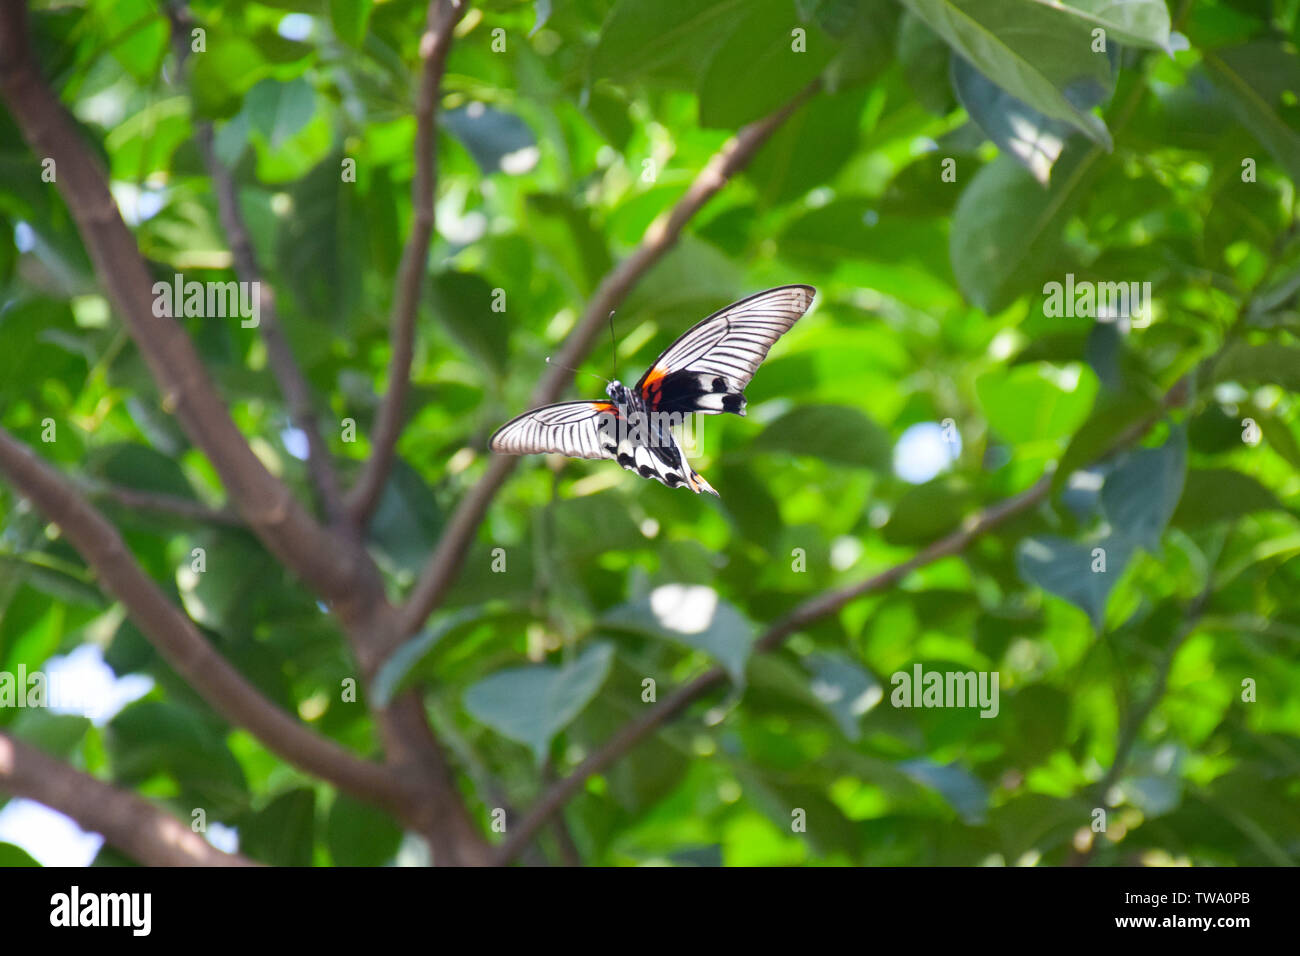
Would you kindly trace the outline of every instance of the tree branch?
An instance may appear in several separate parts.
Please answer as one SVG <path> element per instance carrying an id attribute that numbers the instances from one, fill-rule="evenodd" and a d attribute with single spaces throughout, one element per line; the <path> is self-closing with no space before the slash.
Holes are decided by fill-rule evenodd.
<path id="1" fill-rule="evenodd" d="M 116 528 L 82 498 L 60 474 L 0 428 L 0 471 L 55 524 L 94 570 L 104 588 L 123 603 L 134 622 L 166 660 L 219 713 L 233 724 L 247 729 L 274 752 L 299 767 L 326 780 L 359 799 L 402 810 L 407 792 L 399 777 L 381 765 L 361 759 L 310 730 L 270 702 L 206 641 L 189 617 L 176 607 L 135 561 Z"/>
<path id="2" fill-rule="evenodd" d="M 316 522 L 259 460 L 231 418 L 184 330 L 175 319 L 154 316 L 153 279 L 110 193 L 105 176 L 56 97 L 42 79 L 31 52 L 26 23 L 26 5 L 20 0 L 5 0 L 0 6 L 0 90 L 22 133 L 37 155 L 54 159 L 58 185 L 76 222 L 99 278 L 161 389 L 164 409 L 174 412 L 191 440 L 205 452 L 222 479 L 230 499 L 268 549 L 329 601 L 348 602 L 358 573 L 356 551 L 338 547 L 338 540 Z"/>
<path id="3" fill-rule="evenodd" d="M 643 275 L 675 244 L 688 222 L 754 155 L 779 127 L 821 87 L 816 80 L 786 104 L 768 116 L 741 129 L 708 163 L 668 214 L 653 221 L 636 250 L 602 280 L 582 316 L 531 397 L 530 407 L 557 401 L 574 374 L 562 366 L 577 367 L 586 355 L 610 314 L 620 304 Z M 414 634 L 442 600 L 455 577 L 492 500 L 519 461 L 515 456 L 493 455 L 484 475 L 458 504 L 435 550 L 402 610 L 401 638 Z"/>
<path id="4" fill-rule="evenodd" d="M 437 164 L 436 141 L 436 111 L 440 102 L 441 82 L 455 27 L 467 11 L 467 0 L 430 0 L 426 29 L 420 43 L 420 55 L 424 61 L 416 103 L 415 174 L 412 183 L 413 222 L 395 282 L 390 322 L 391 353 L 388 369 L 388 390 L 377 415 L 371 453 L 358 480 L 347 496 L 346 509 L 356 525 L 364 528 L 378 502 L 390 470 L 402 428 L 405 401 L 409 391 L 417 315 L 435 221 Z"/>
<path id="5" fill-rule="evenodd" d="M 244 856 L 221 852 L 180 821 L 142 799 L 99 780 L 0 731 L 0 790 L 39 802 L 70 817 L 84 830 L 101 834 L 107 842 L 141 864 L 152 866 L 250 866 L 256 864 Z"/>
<path id="6" fill-rule="evenodd" d="M 231 173 L 216 156 L 213 129 L 211 123 L 201 123 L 196 130 L 195 140 L 210 176 L 218 204 L 219 215 L 230 244 L 236 274 L 243 281 L 251 283 L 260 299 L 260 332 L 266 346 L 269 363 L 288 407 L 290 420 L 306 437 L 308 469 L 325 515 L 331 523 L 337 522 L 343 515 L 342 496 L 329 451 L 321 435 L 310 388 L 296 360 L 278 318 L 273 290 L 265 281 L 255 257 L 249 234 L 238 205 L 237 186 Z"/>
<path id="7" fill-rule="evenodd" d="M 176 495 L 146 491 L 114 485 L 96 485 L 89 488 L 86 493 L 91 497 L 106 500 L 130 509 L 170 516 L 210 524 L 217 524 L 243 528 L 244 523 L 237 513 L 227 508 L 213 508 L 196 501 Z"/>

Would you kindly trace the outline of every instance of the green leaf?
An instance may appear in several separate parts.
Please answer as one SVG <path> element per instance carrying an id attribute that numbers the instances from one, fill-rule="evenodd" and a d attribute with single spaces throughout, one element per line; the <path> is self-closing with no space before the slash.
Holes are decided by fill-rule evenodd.
<path id="1" fill-rule="evenodd" d="M 962 105 L 971 117 L 998 147 L 1000 151 L 1013 157 L 1044 185 L 1048 183 L 1052 167 L 1058 158 L 1071 129 L 1062 121 L 1050 119 L 998 87 L 962 58 L 954 56 L 952 60 L 952 84 Z"/>
<path id="2" fill-rule="evenodd" d="M 136 784 L 160 773 L 171 775 L 181 787 L 184 799 L 195 799 L 217 816 L 243 804 L 247 795 L 243 771 L 218 731 L 191 711 L 180 706 L 156 700 L 141 700 L 126 707 L 106 726 L 105 745 L 115 779 L 128 784 Z"/>
<path id="3" fill-rule="evenodd" d="M 733 128 L 765 115 L 786 102 L 818 75 L 829 60 L 832 49 L 830 42 L 819 32 L 805 30 L 806 50 L 795 52 L 792 30 L 800 25 L 789 0 L 750 0 L 745 7 L 743 25 L 731 33 L 715 51 L 703 75 L 699 90 L 699 117 L 701 126 Z"/>
<path id="4" fill-rule="evenodd" d="M 228 118 L 238 112 L 242 95 L 265 75 L 269 67 L 256 47 L 246 40 L 230 35 L 219 35 L 216 31 L 208 30 L 206 52 L 193 58 L 191 78 L 196 113 L 201 117 L 216 118 Z"/>
<path id="5" fill-rule="evenodd" d="M 9 301 L 0 314 L 0 335 L 6 346 L 0 350 L 0 401 L 12 403 L 37 393 L 42 383 L 59 382 L 73 388 L 86 378 L 88 359 L 71 351 L 55 337 L 61 333 L 77 334 L 73 312 L 65 304 L 38 297 L 26 301 Z M 12 244 L 11 232 L 2 237 L 2 242 Z"/>
<path id="6" fill-rule="evenodd" d="M 641 77 L 680 80 L 693 80 L 713 51 L 743 19 L 744 0 L 619 0 L 604 23 L 590 61 L 590 77 L 625 80 Z"/>
<path id="7" fill-rule="evenodd" d="M 1053 168 L 1050 186 L 1045 190 L 1012 156 L 1004 155 L 980 169 L 964 189 L 953 213 L 950 236 L 951 266 L 963 295 L 990 315 L 1002 311 L 1022 293 L 1041 288 L 1045 280 L 1058 270 L 1063 228 L 1090 181 L 1100 150 L 1076 143 L 1067 146 Z"/>
<path id="8" fill-rule="evenodd" d="M 250 89 L 245 96 L 244 108 L 252 128 L 262 133 L 268 141 L 272 149 L 276 149 L 310 122 L 315 106 L 315 94 L 310 84 L 301 76 L 287 82 L 281 82 L 270 79 L 262 80 Z"/>
<path id="9" fill-rule="evenodd" d="M 307 866 L 311 864 L 315 829 L 315 790 L 303 786 L 282 793 L 263 809 L 239 819 L 240 849 L 242 853 L 275 866 Z"/>
<path id="10" fill-rule="evenodd" d="M 256 614 L 256 599 L 278 576 L 275 560 L 251 537 L 241 532 L 212 531 L 196 536 L 193 544 L 203 550 L 201 570 L 196 570 L 196 560 L 190 551 L 176 573 L 178 589 L 185 609 L 196 622 L 223 633 L 236 634 L 249 627 Z"/>
<path id="11" fill-rule="evenodd" d="M 849 740 L 856 741 L 861 737 L 861 718 L 878 704 L 885 694 L 878 680 L 847 655 L 827 652 L 809 655 L 804 662 L 812 674 L 810 693 L 831 715 Z"/>
<path id="12" fill-rule="evenodd" d="M 312 316 L 315 322 L 325 317 L 335 321 L 350 318 L 361 297 L 361 279 L 364 256 L 358 251 L 365 248 L 365 215 L 356 185 L 341 182 L 339 156 L 329 156 L 289 189 L 295 215 L 283 218 L 276 240 L 276 256 L 280 272 L 286 277 L 303 314 Z"/>
<path id="13" fill-rule="evenodd" d="M 1161 49 L 1173 54 L 1170 42 L 1171 20 L 1165 0 L 1069 0 L 1069 2 L 1052 4 L 1053 8 L 1061 10 L 1086 22 L 1090 28 L 1100 27 L 1105 30 L 1108 47 L 1112 40 L 1134 45 Z"/>
<path id="14" fill-rule="evenodd" d="M 1187 445 L 1185 429 L 1180 427 L 1172 430 L 1165 444 L 1157 448 L 1145 448 L 1130 453 L 1123 458 L 1105 479 L 1101 495 L 1102 506 L 1112 527 L 1149 551 L 1158 552 L 1163 532 L 1178 505 L 1187 472 Z"/>
<path id="15" fill-rule="evenodd" d="M 1099 395 L 1096 403 L 1085 422 L 1078 428 L 1060 459 L 1053 477 L 1053 492 L 1058 491 L 1074 472 L 1091 464 L 1112 448 L 1117 436 L 1122 434 L 1129 426 L 1148 417 L 1159 413 L 1160 407 L 1156 400 L 1142 393 L 1127 390 L 1123 392 L 1102 391 Z"/>
<path id="16" fill-rule="evenodd" d="M 23 849 L 11 843 L 0 843 L 0 868 L 25 867 L 40 867 L 40 863 Z"/>
<path id="17" fill-rule="evenodd" d="M 485 174 L 501 172 L 516 175 L 530 171 L 536 164 L 538 156 L 536 138 L 527 124 L 517 116 L 497 108 L 479 103 L 472 103 L 468 106 L 446 111 L 440 117 L 440 124 L 465 147 Z"/>
<path id="18" fill-rule="evenodd" d="M 582 296 L 590 295 L 611 267 L 611 259 L 604 235 L 593 226 L 588 211 L 577 206 L 569 197 L 559 194 L 534 193 L 527 196 L 529 235 L 537 248 L 554 261 L 562 275 L 573 280 Z"/>
<path id="19" fill-rule="evenodd" d="M 660 324 L 664 347 L 700 319 L 739 297 L 741 286 L 740 272 L 734 263 L 713 245 L 688 234 L 653 267 L 637 285 L 616 317 L 616 325 L 631 315 L 639 321 L 653 320 Z M 646 356 L 647 363 L 657 354 L 657 350 Z"/>
<path id="20" fill-rule="evenodd" d="M 1024 580 L 1066 600 L 1085 611 L 1097 629 L 1102 626 L 1107 599 L 1132 555 L 1133 545 L 1128 538 L 1113 534 L 1087 544 L 1078 544 L 1056 536 L 1031 537 L 1022 541 L 1017 549 L 1017 567 Z"/>
<path id="21" fill-rule="evenodd" d="M 466 349 L 481 363 L 499 374 L 507 368 L 509 356 L 508 344 L 509 326 L 506 312 L 494 311 L 494 288 L 479 275 L 462 272 L 443 272 L 433 277 L 431 284 L 432 307 L 437 318 Z"/>
<path id="22" fill-rule="evenodd" d="M 950 75 L 951 51 L 945 42 L 920 18 L 908 10 L 900 19 L 898 39 L 898 56 L 904 77 L 913 94 L 929 112 L 945 117 L 956 105 Z"/>
<path id="23" fill-rule="evenodd" d="M 484 617 L 484 609 L 480 606 L 472 606 L 439 617 L 438 621 L 398 647 L 386 660 L 378 672 L 371 688 L 377 706 L 385 707 L 407 683 L 407 679 L 437 647 L 444 636 L 463 624 Z"/>
<path id="24" fill-rule="evenodd" d="M 607 677 L 613 657 L 614 647 L 607 643 L 596 643 L 587 647 L 576 659 L 560 667 L 532 666 L 499 671 L 476 683 L 464 692 L 464 705 L 473 717 L 503 735 L 528 747 L 540 765 L 553 738 L 575 718 L 595 695 Z"/>
<path id="25" fill-rule="evenodd" d="M 891 466 L 892 442 L 888 434 L 856 408 L 830 405 L 807 405 L 793 409 L 772 422 L 752 440 L 751 449 L 765 453 L 781 452 L 817 457 L 833 463 L 885 471 Z"/>
<path id="26" fill-rule="evenodd" d="M 379 553 L 383 567 L 394 573 L 418 574 L 436 544 L 443 526 L 443 515 L 436 499 L 424 479 L 404 460 L 399 457 L 394 460 L 367 534 L 367 540 Z"/>
<path id="27" fill-rule="evenodd" d="M 1185 487 L 1180 501 L 1171 519 L 1173 524 L 1182 528 L 1197 528 L 1220 521 L 1229 520 L 1258 511 L 1285 509 L 1270 489 L 1252 477 L 1229 468 L 1191 469 L 1187 474 Z"/>
<path id="28" fill-rule="evenodd" d="M 1110 71 L 1104 55 L 1091 53 L 1090 32 L 1085 25 L 1052 5 L 1001 0 L 903 0 L 904 6 L 927 23 L 948 44 L 1000 88 L 1050 118 L 1065 121 L 1108 150 L 1112 142 L 1104 124 L 1092 114 L 1073 105 L 1063 92 L 1070 84 L 1092 79 L 1105 86 Z"/>
<path id="29" fill-rule="evenodd" d="M 976 380 L 976 393 L 989 426 L 1003 440 L 1017 444 L 1059 438 L 1071 433 L 1082 424 L 1095 398 L 1098 386 L 1095 374 L 1084 366 L 1076 366 L 1062 370 L 1046 363 L 1035 363 L 987 373 Z"/>
<path id="30" fill-rule="evenodd" d="M 404 832 L 390 815 L 368 804 L 361 803 L 344 794 L 337 794 L 331 807 L 326 827 L 326 842 L 334 864 L 338 866 L 380 866 L 390 861 L 396 854 Z"/>
<path id="31" fill-rule="evenodd" d="M 1289 391 L 1300 392 L 1300 347 L 1273 343 L 1256 345 L 1241 344 L 1231 347 L 1215 367 L 1215 380 L 1220 381 L 1234 381 L 1246 384 L 1275 384 Z"/>
<path id="32" fill-rule="evenodd" d="M 791 222 L 780 237 L 784 254 L 810 264 L 831 261 L 860 259 L 914 265 L 941 279 L 949 279 L 950 270 L 942 222 L 935 217 L 921 216 L 880 216 L 876 203 L 855 198 L 835 201 L 808 211 Z"/>
<path id="33" fill-rule="evenodd" d="M 601 623 L 681 643 L 707 653 L 727 671 L 735 685 L 744 685 L 746 663 L 752 650 L 754 627 L 733 605 L 719 600 L 716 590 L 705 586 L 670 584 L 656 588 L 646 598 L 617 606 L 604 615 Z"/>
<path id="34" fill-rule="evenodd" d="M 1300 181 L 1300 134 L 1279 115 L 1279 110 L 1288 100 L 1293 106 L 1300 87 L 1300 59 L 1277 42 L 1261 41 L 1228 48 L 1202 51 L 1204 64 L 1215 85 L 1227 98 L 1234 113 L 1286 171 L 1293 181 Z"/>
<path id="35" fill-rule="evenodd" d="M 1269 416 L 1261 418 L 1259 425 L 1263 434 L 1265 444 L 1295 468 L 1300 469 L 1300 444 L 1288 423 L 1276 417 Z"/>
<path id="36" fill-rule="evenodd" d="M 66 759 L 76 751 L 91 726 L 91 721 L 86 717 L 70 714 L 59 714 L 43 708 L 23 708 L 7 731 L 25 743 L 55 757 Z M 47 682 L 46 691 L 48 705 L 50 694 L 54 692 Z"/>
<path id="37" fill-rule="evenodd" d="M 329 0 L 329 13 L 335 34 L 341 40 L 351 46 L 360 48 L 366 35 L 374 0 Z"/>
<path id="38" fill-rule="evenodd" d="M 92 452 L 86 463 L 87 471 L 110 484 L 143 491 L 165 494 L 195 500 L 194 492 L 176 460 L 145 445 L 119 443 L 99 447 Z"/>
<path id="39" fill-rule="evenodd" d="M 968 771 L 956 764 L 941 765 L 924 758 L 902 761 L 898 766 L 909 778 L 922 785 L 937 791 L 966 824 L 977 825 L 985 822 L 988 809 L 988 792 L 982 782 Z"/>
<path id="40" fill-rule="evenodd" d="M 956 529 L 975 500 L 967 481 L 953 476 L 944 476 L 928 482 L 908 488 L 894 507 L 887 522 L 881 530 L 884 540 L 891 545 L 907 546 L 927 544 L 946 532 Z"/>
<path id="41" fill-rule="evenodd" d="M 746 168 L 746 175 L 755 184 L 764 203 L 773 204 L 787 202 L 826 182 L 848 162 L 859 145 L 859 121 L 867 96 L 867 89 L 855 88 L 833 94 L 824 93 L 815 97 L 802 107 L 781 126 Z"/>

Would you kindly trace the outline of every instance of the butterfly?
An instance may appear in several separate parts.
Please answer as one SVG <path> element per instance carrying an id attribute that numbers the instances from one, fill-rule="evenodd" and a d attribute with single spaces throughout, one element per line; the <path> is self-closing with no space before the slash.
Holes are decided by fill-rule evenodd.
<path id="1" fill-rule="evenodd" d="M 744 390 L 773 344 L 808 310 L 817 291 L 809 285 L 786 285 L 758 293 L 723 308 L 694 325 L 669 346 L 630 389 L 615 379 L 606 387 L 607 400 L 572 401 L 538 407 L 500 426 L 488 443 L 493 451 L 505 454 L 557 453 L 577 458 L 614 460 L 625 469 L 658 481 L 671 488 L 684 486 L 697 493 L 719 494 L 690 464 L 670 428 L 691 413 L 745 415 Z"/>

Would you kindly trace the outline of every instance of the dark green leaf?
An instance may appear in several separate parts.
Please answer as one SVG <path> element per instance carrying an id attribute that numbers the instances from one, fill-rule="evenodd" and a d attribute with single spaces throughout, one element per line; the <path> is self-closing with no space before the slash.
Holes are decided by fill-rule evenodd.
<path id="1" fill-rule="evenodd" d="M 499 671 L 469 687 L 464 694 L 465 707 L 475 718 L 503 735 L 528 747 L 539 764 L 543 761 L 552 739 L 576 717 L 599 690 L 607 677 L 613 656 L 613 646 L 597 642 L 585 648 L 574 660 L 560 667 L 530 666 Z"/>
<path id="2" fill-rule="evenodd" d="M 796 408 L 773 421 L 754 440 L 753 449 L 767 453 L 774 452 L 813 456 L 836 463 L 879 470 L 887 469 L 891 460 L 892 444 L 887 433 L 856 408 L 822 405 Z"/>

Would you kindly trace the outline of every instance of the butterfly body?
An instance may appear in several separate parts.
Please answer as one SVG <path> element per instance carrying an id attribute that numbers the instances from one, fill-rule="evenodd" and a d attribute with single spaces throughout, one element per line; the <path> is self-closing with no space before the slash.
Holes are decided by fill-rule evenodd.
<path id="1" fill-rule="evenodd" d="M 613 406 L 602 411 L 597 425 L 602 449 L 622 467 L 643 477 L 657 480 L 669 487 L 685 486 L 698 493 L 705 491 L 718 494 L 689 464 L 672 428 L 683 421 L 685 413 L 669 411 L 658 407 L 640 391 L 631 389 L 616 380 L 609 384 L 606 391 Z"/>
<path id="2" fill-rule="evenodd" d="M 635 385 L 629 388 L 616 380 L 607 384 L 607 401 L 576 401 L 544 406 L 525 413 L 502 426 L 490 439 L 491 450 L 506 454 L 559 453 L 573 457 L 612 459 L 628 470 L 671 487 L 684 486 L 697 493 L 718 493 L 689 465 L 672 429 L 691 413 L 745 415 L 744 389 L 774 342 L 806 312 L 816 291 L 810 286 L 796 285 L 775 288 L 738 301 L 697 323 L 663 352 Z"/>

